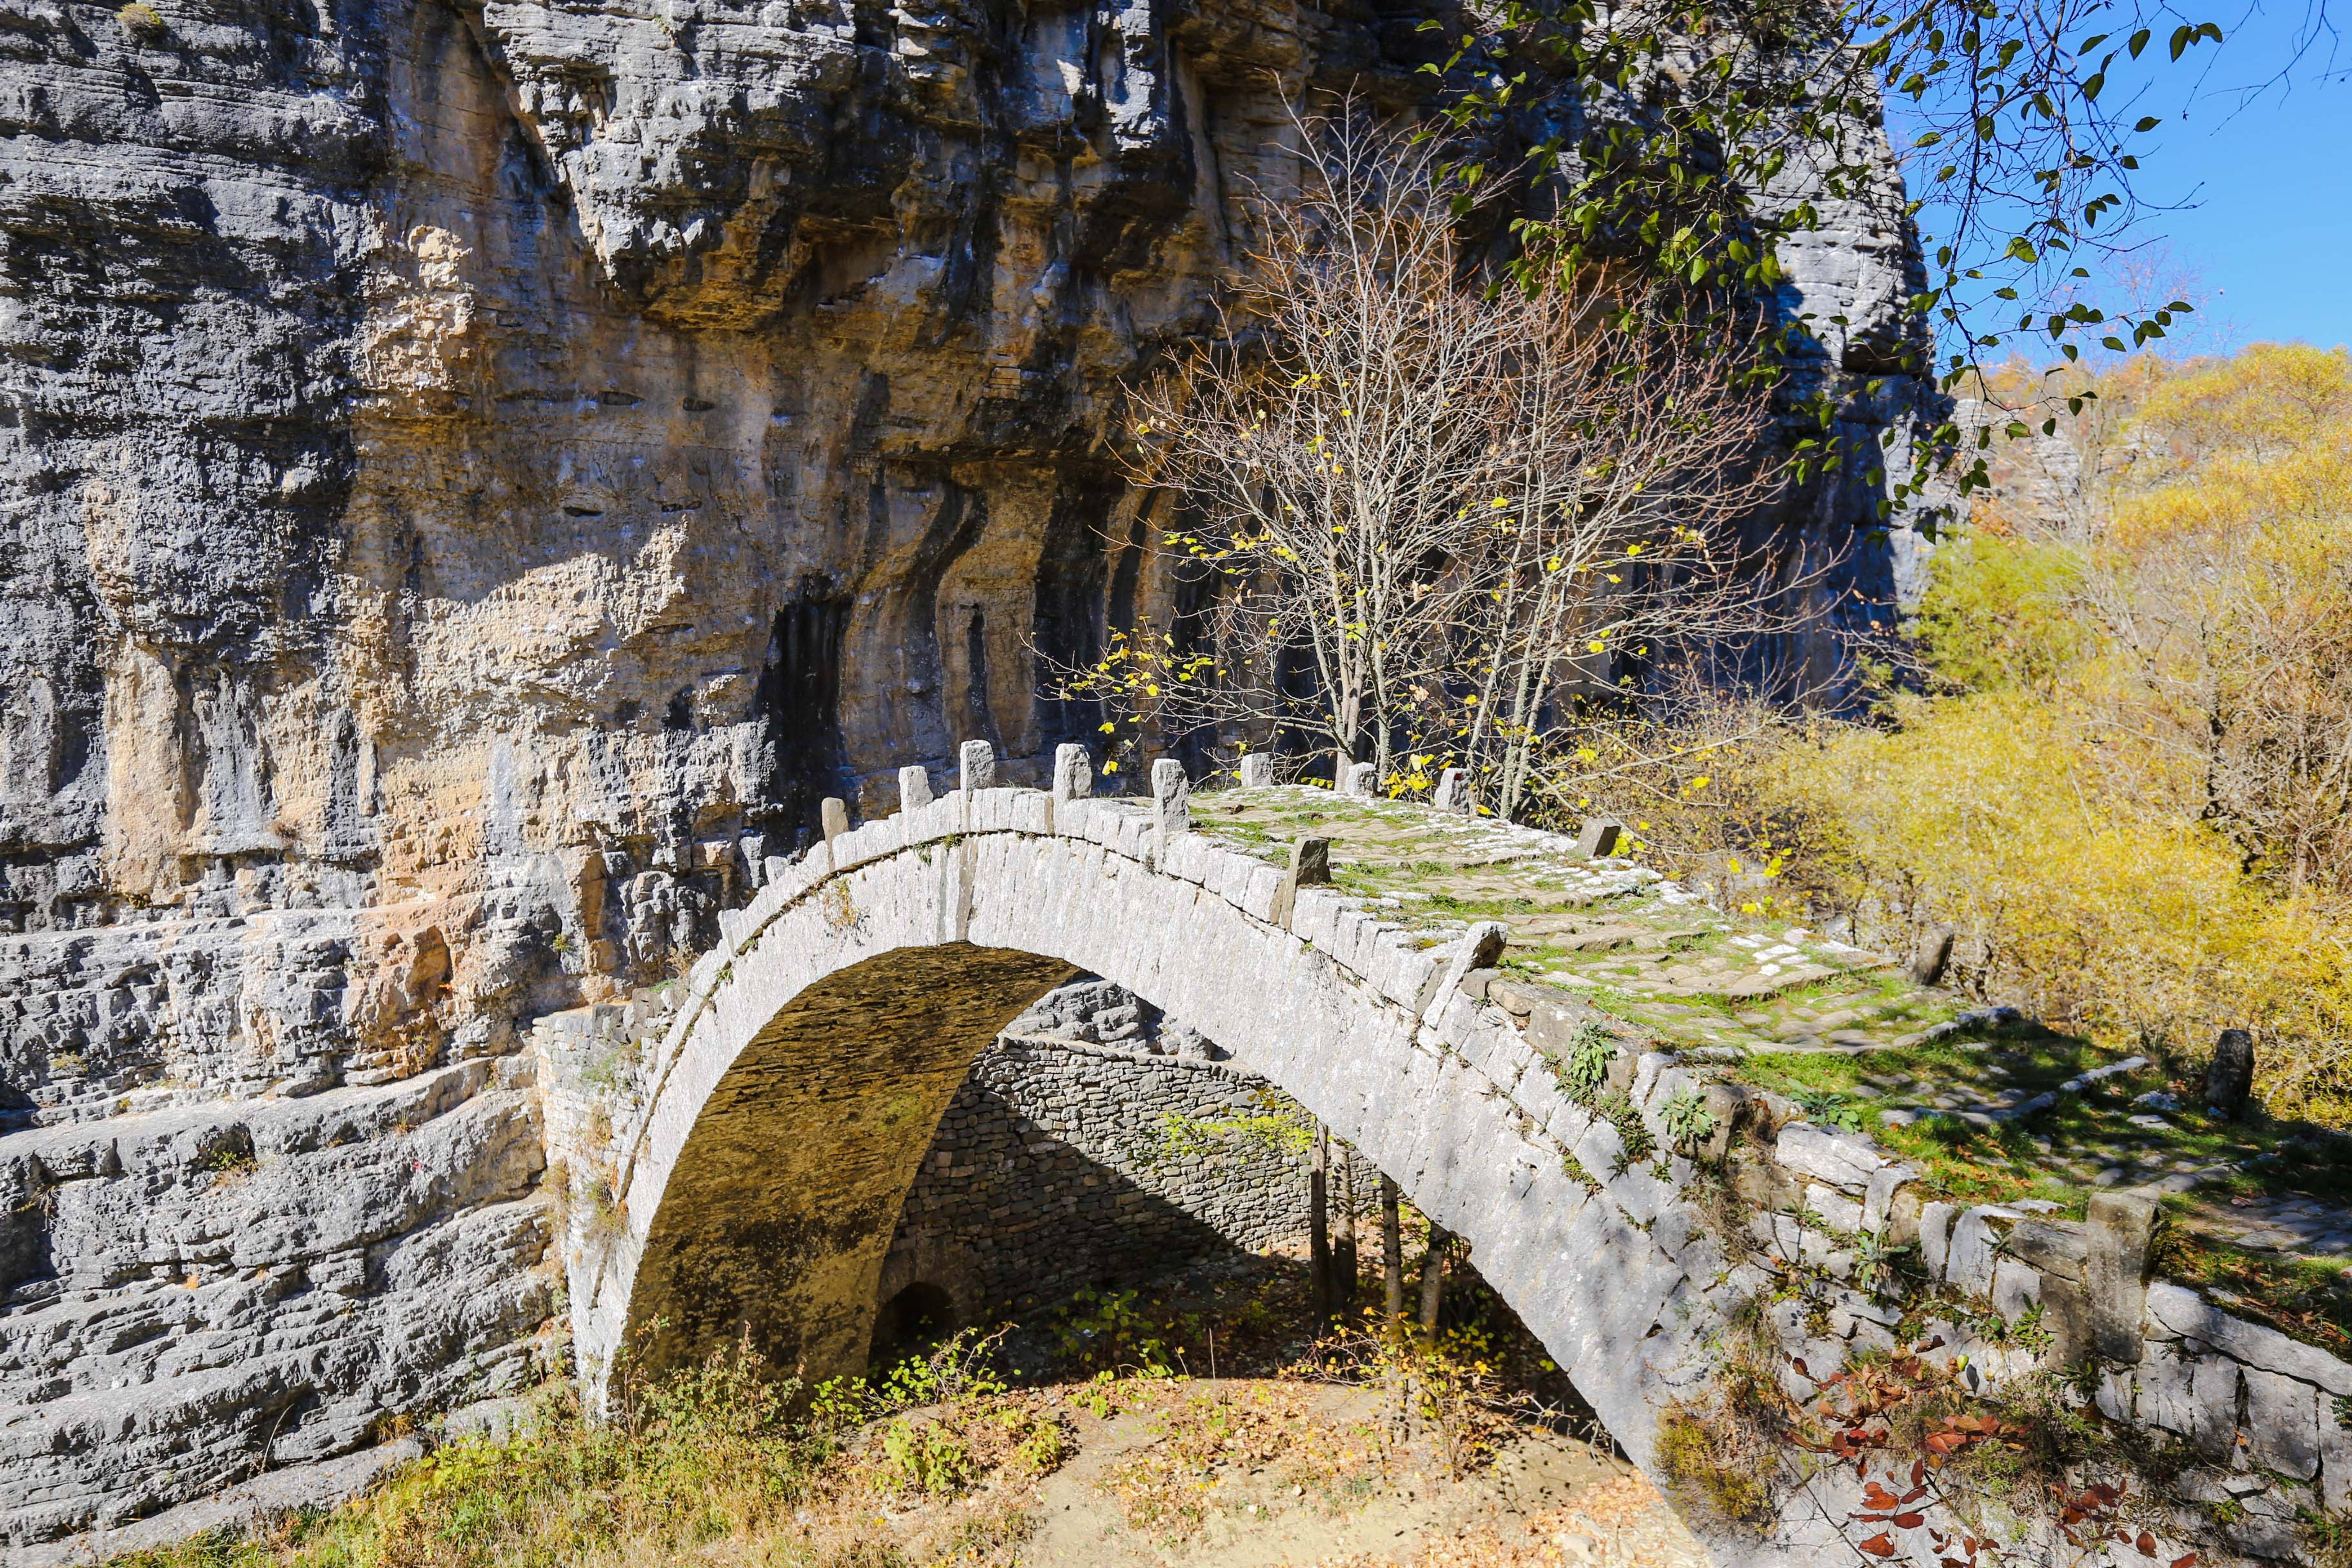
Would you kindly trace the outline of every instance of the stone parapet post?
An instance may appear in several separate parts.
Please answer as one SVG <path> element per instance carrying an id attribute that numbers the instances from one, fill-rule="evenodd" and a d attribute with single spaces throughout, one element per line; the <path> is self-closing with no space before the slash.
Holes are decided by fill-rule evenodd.
<path id="1" fill-rule="evenodd" d="M 972 740 L 961 743 L 959 756 L 960 767 L 959 790 L 967 795 L 993 787 L 995 782 L 996 763 L 992 744 L 983 740 Z"/>
<path id="2" fill-rule="evenodd" d="M 2100 1192 L 2090 1197 L 2087 1212 L 2087 1244 L 2084 1279 L 2090 1300 L 2093 1342 L 2099 1355 L 2110 1361 L 2133 1364 L 2140 1360 L 2143 1320 L 2148 1279 L 2148 1255 L 2157 1211 L 2155 1200 L 2140 1193 Z"/>

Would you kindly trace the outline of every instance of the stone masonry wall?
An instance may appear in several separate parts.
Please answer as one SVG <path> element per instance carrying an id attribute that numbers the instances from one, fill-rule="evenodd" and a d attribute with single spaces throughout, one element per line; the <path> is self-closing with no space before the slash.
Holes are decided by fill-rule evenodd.
<path id="1" fill-rule="evenodd" d="M 1216 1122 L 1265 1115 L 1273 1085 L 1237 1064 L 1158 1055 L 1142 1048 L 1007 1035 L 983 1054 L 951 1104 L 926 1156 L 884 1266 L 883 1299 L 919 1280 L 948 1290 L 960 1322 L 981 1321 L 1057 1300 L 1084 1286 L 1133 1280 L 1234 1247 L 1257 1250 L 1306 1232 L 1308 1184 L 1304 1163 L 1242 1132 L 1171 1137 L 1171 1119 Z"/>
<path id="2" fill-rule="evenodd" d="M 1890 1159 L 1864 1136 L 1809 1125 L 1780 1097 L 1714 1086 L 1723 1141 L 1754 1242 L 1769 1259 L 1832 1280 L 1827 1334 L 1804 1300 L 1783 1300 L 1769 1315 L 1783 1348 L 1807 1373 L 1783 1372 L 1792 1395 L 1807 1397 L 1860 1349 L 1893 1350 L 1905 1307 L 1866 1280 L 1865 1255 L 1915 1247 L 1933 1300 L 1923 1308 L 1930 1361 L 1965 1362 L 1974 1385 L 2009 1382 L 2039 1369 L 2096 1374 L 2093 1400 L 2102 1414 L 2186 1446 L 2193 1463 L 2179 1483 L 2184 1497 L 2215 1507 L 2228 1547 L 2251 1561 L 2303 1562 L 2298 1519 L 2352 1503 L 2352 1364 L 2272 1329 L 2236 1319 L 2188 1289 L 2152 1276 L 2150 1248 L 2160 1190 L 2106 1191 L 2092 1197 L 2084 1222 L 2059 1218 L 2049 1203 L 1967 1206 L 1920 1199 L 1913 1170 Z M 1696 1084 L 1703 1067 L 1654 1054 L 1626 1064 L 1636 1100 L 1653 1110 Z M 1770 1278 L 1747 1263 L 1748 1288 L 1766 1293 Z M 2038 1336 L 1996 1331 L 1996 1323 L 2031 1322 Z M 2211 1521 L 2180 1521 L 2190 1537 Z"/>

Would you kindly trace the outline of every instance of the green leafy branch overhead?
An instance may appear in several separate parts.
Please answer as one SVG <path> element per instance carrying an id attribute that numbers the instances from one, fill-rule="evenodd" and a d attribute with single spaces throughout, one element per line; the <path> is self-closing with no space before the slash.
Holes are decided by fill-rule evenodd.
<path id="1" fill-rule="evenodd" d="M 1647 278 L 1652 294 L 1709 309 L 1782 288 L 1784 243 L 1835 219 L 1843 203 L 1895 196 L 1874 132 L 1892 105 L 1905 129 L 1897 153 L 1911 184 L 1904 216 L 1939 223 L 1906 306 L 1910 327 L 1871 359 L 1876 374 L 1936 375 L 1947 387 L 1977 381 L 1979 366 L 2027 342 L 2074 359 L 2091 345 L 2122 353 L 2163 339 L 2189 301 L 2097 301 L 2100 270 L 2141 214 L 2133 182 L 2156 117 L 2134 111 L 2135 91 L 2118 88 L 2142 59 L 2179 61 L 2223 38 L 2218 22 L 2178 16 L 2146 0 L 1926 0 L 1893 6 L 1839 0 L 1775 0 L 1731 8 L 1707 0 L 1611 6 L 1590 0 L 1507 0 L 1474 25 L 1423 23 L 1445 35 L 1446 58 L 1424 67 L 1448 82 L 1447 118 L 1491 149 L 1524 145 L 1524 169 L 1490 153 L 1465 164 L 1471 181 L 1523 177 L 1551 191 L 1549 207 L 1517 221 L 1522 281 L 1534 287 L 1596 267 Z M 1896 500 L 1921 490 L 1942 453 L 1990 445 L 1993 427 L 1967 432 L 1949 423 L 1921 443 L 1919 463 L 1891 488 Z M 1825 389 L 1801 399 L 1822 428 L 1797 459 L 1801 479 L 1858 460 L 1836 437 Z M 1801 318 L 1783 326 L 1783 353 L 1801 360 L 1809 336 L 1853 323 Z M 1979 457 L 1958 474 L 1962 494 L 1988 482 Z"/>

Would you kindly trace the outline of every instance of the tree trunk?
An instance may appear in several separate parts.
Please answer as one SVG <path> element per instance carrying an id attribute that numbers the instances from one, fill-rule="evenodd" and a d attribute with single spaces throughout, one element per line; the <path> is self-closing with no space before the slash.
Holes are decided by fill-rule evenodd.
<path id="1" fill-rule="evenodd" d="M 1433 1220 L 1430 1224 L 1428 1244 L 1423 1258 L 1420 1280 L 1420 1317 L 1422 1331 L 1426 1336 L 1434 1338 L 1442 1303 L 1444 1259 L 1453 1239 L 1450 1234 Z"/>
<path id="2" fill-rule="evenodd" d="M 1312 1143 L 1309 1203 L 1310 1239 L 1309 1278 L 1311 1312 L 1318 1337 L 1329 1330 L 1332 1310 L 1331 1294 L 1332 1272 L 1328 1206 L 1328 1135 L 1318 1122 Z"/>
<path id="3" fill-rule="evenodd" d="M 1404 1270 L 1402 1238 L 1400 1193 L 1396 1184 L 1383 1173 L 1380 1180 L 1385 1316 L 1387 1331 L 1393 1335 L 1402 1331 L 1404 1314 Z"/>
<path id="4" fill-rule="evenodd" d="M 1359 1256 L 1353 1156 L 1343 1145 L 1339 1159 L 1339 1199 L 1333 1248 L 1334 1284 L 1333 1303 L 1335 1311 L 1343 1315 L 1352 1310 L 1359 1282 Z"/>

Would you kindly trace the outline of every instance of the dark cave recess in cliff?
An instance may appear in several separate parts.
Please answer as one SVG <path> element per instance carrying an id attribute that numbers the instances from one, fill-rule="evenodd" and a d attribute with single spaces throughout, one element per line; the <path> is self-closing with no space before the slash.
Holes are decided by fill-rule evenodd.
<path id="1" fill-rule="evenodd" d="M 757 814 L 771 833 L 786 837 L 820 832 L 820 805 L 824 796 L 843 792 L 844 745 L 839 716 L 842 651 L 849 605 L 823 579 L 811 579 L 774 616 L 770 645 L 754 697 L 754 716 L 762 723 L 769 759 L 765 802 Z"/>

